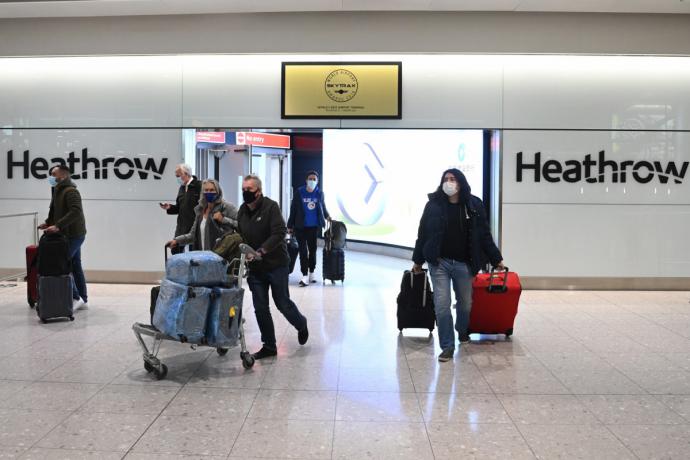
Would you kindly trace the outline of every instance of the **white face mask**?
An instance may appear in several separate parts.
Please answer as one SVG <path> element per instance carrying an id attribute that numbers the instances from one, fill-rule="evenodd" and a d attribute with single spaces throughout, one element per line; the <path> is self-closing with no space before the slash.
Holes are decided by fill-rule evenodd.
<path id="1" fill-rule="evenodd" d="M 312 190 L 316 188 L 318 181 L 314 180 L 307 180 L 306 183 L 307 183 L 307 187 Z"/>
<path id="2" fill-rule="evenodd" d="M 458 191 L 458 187 L 457 183 L 453 182 L 444 182 L 442 186 L 443 191 L 446 195 L 451 196 L 455 195 Z"/>

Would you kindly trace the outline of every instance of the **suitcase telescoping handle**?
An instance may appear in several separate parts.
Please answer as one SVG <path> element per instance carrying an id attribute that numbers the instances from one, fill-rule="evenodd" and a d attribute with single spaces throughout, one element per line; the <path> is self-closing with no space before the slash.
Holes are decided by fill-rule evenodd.
<path id="1" fill-rule="evenodd" d="M 427 269 L 423 269 L 419 272 L 408 271 L 410 274 L 410 287 L 413 288 L 414 286 L 414 281 L 415 275 L 424 274 L 424 283 L 423 294 L 422 307 L 426 307 L 427 294 L 427 290 L 429 283 L 427 276 Z"/>
<path id="2" fill-rule="evenodd" d="M 487 288 L 487 292 L 496 294 L 500 293 L 504 293 L 508 291 L 507 285 L 509 268 L 505 266 L 503 270 L 499 270 L 492 268 L 489 278 L 489 284 Z M 499 283 L 494 283 L 494 280 L 499 280 Z"/>

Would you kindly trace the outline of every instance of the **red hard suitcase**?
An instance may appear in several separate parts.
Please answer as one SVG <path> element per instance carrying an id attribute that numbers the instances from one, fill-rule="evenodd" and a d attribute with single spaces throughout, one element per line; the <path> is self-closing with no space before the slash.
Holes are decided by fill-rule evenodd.
<path id="1" fill-rule="evenodd" d="M 519 300 L 522 289 L 518 275 L 505 268 L 504 272 L 492 270 L 491 273 L 478 274 L 473 283 L 473 300 L 468 333 L 493 334 L 504 334 L 508 336 L 513 334 L 514 320 L 517 314 Z"/>
<path id="2" fill-rule="evenodd" d="M 31 308 L 35 307 L 38 299 L 38 268 L 37 264 L 38 246 L 34 245 L 30 245 L 26 247 L 26 268 L 27 274 L 25 280 L 27 283 L 27 301 Z"/>

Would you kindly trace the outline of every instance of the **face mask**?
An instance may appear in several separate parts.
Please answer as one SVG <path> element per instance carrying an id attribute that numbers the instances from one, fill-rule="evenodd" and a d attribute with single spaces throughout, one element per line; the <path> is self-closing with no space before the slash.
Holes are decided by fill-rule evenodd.
<path id="1" fill-rule="evenodd" d="M 183 184 L 184 186 L 184 182 L 182 178 L 178 176 L 176 178 L 178 185 L 182 186 Z"/>
<path id="2" fill-rule="evenodd" d="M 442 188 L 445 194 L 449 196 L 452 196 L 456 194 L 458 190 L 458 186 L 457 183 L 451 182 L 444 182 L 442 186 Z"/>
<path id="3" fill-rule="evenodd" d="M 51 187 L 55 187 L 58 183 L 57 179 L 53 176 L 49 176 L 48 179 L 48 181 Z"/>
<path id="4" fill-rule="evenodd" d="M 247 191 L 243 191 L 243 199 L 244 203 L 249 204 L 253 203 L 256 199 L 256 192 L 254 192 L 246 190 Z"/>
<path id="5" fill-rule="evenodd" d="M 307 187 L 312 190 L 316 188 L 318 181 L 316 180 L 307 180 Z"/>
<path id="6" fill-rule="evenodd" d="M 217 194 L 214 192 L 204 192 L 204 196 L 207 203 L 212 203 L 216 200 Z"/>

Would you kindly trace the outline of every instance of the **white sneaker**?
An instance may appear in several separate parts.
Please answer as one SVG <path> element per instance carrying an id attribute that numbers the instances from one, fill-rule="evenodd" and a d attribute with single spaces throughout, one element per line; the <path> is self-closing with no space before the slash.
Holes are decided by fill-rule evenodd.
<path id="1" fill-rule="evenodd" d="M 314 272 L 310 272 L 308 276 L 308 280 L 311 285 L 311 283 L 315 283 L 318 281 L 315 279 L 315 275 Z"/>
<path id="2" fill-rule="evenodd" d="M 77 299 L 73 300 L 73 311 L 76 311 L 82 308 L 85 304 L 81 298 L 79 299 Z"/>
<path id="3" fill-rule="evenodd" d="M 308 286 L 309 282 L 309 280 L 307 276 L 306 275 L 302 277 L 299 283 L 299 286 L 302 287 Z"/>

